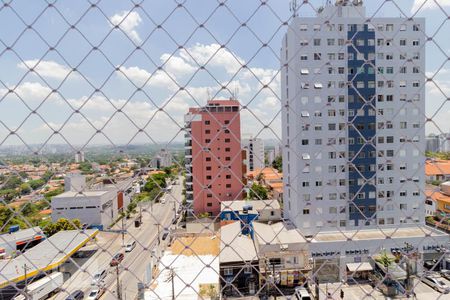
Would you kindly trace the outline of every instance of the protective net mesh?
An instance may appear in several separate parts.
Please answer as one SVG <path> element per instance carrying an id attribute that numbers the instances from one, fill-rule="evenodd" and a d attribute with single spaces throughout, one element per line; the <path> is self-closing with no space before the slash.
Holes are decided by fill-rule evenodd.
<path id="1" fill-rule="evenodd" d="M 47 1 L 3 0 L 0 9 L 0 226 L 0 299 L 231 299 L 236 298 L 260 299 L 374 299 L 415 297 L 419 299 L 450 299 L 450 259 L 447 255 L 450 205 L 450 188 L 445 183 L 450 176 L 449 93 L 449 0 L 298 1 L 232 0 L 101 1 Z"/>

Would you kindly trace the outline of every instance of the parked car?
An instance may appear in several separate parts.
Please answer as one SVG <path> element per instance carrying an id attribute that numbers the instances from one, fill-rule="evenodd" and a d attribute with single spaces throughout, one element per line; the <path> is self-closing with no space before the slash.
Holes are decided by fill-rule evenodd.
<path id="1" fill-rule="evenodd" d="M 77 290 L 73 292 L 65 299 L 68 300 L 80 300 L 84 298 L 84 292 L 80 290 Z"/>
<path id="2" fill-rule="evenodd" d="M 428 261 L 425 261 L 424 263 L 424 267 L 429 270 L 438 271 L 439 269 L 439 265 L 438 265 L 436 260 L 432 260 Z"/>
<path id="3" fill-rule="evenodd" d="M 305 287 L 296 287 L 294 293 L 295 299 L 304 300 L 310 300 L 312 299 L 309 293 Z"/>
<path id="4" fill-rule="evenodd" d="M 422 281 L 430 286 L 434 289 L 440 292 L 445 293 L 449 293 L 450 291 L 450 287 L 444 282 L 442 277 L 429 275 L 428 276 L 424 276 L 422 279 Z"/>
<path id="5" fill-rule="evenodd" d="M 131 252 L 136 246 L 136 241 L 131 241 L 127 243 L 125 247 L 125 252 Z"/>
<path id="6" fill-rule="evenodd" d="M 163 241 L 166 240 L 169 234 L 169 232 L 164 232 L 162 236 L 162 239 Z"/>
<path id="7" fill-rule="evenodd" d="M 441 276 L 448 280 L 450 280 L 450 270 L 446 270 L 444 269 L 440 271 Z"/>
<path id="8" fill-rule="evenodd" d="M 95 274 L 92 281 L 92 285 L 98 285 L 105 279 L 107 274 L 106 270 L 103 269 Z"/>
<path id="9" fill-rule="evenodd" d="M 96 300 L 100 298 L 103 293 L 103 289 L 97 288 L 93 288 L 89 293 L 86 299 L 87 300 Z"/>
<path id="10" fill-rule="evenodd" d="M 110 265 L 111 267 L 116 266 L 122 262 L 124 258 L 124 254 L 122 253 L 119 253 L 115 254 L 110 263 Z"/>

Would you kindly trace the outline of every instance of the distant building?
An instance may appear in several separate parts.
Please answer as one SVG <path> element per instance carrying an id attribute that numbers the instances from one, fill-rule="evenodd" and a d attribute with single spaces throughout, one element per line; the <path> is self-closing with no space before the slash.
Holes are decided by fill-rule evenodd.
<path id="1" fill-rule="evenodd" d="M 83 151 L 77 151 L 79 152 L 75 153 L 75 163 L 80 163 L 85 162 L 85 158 L 84 153 Z"/>
<path id="2" fill-rule="evenodd" d="M 435 152 L 439 152 L 440 148 L 440 139 L 438 135 L 430 135 L 426 137 L 426 151 Z"/>
<path id="3" fill-rule="evenodd" d="M 446 216 L 450 214 L 450 181 L 446 182 L 445 182 L 440 185 L 439 189 L 426 191 L 427 200 L 434 202 L 434 205 L 435 209 L 434 214 L 430 214 L 432 215 L 436 214 L 444 216 Z"/>
<path id="4" fill-rule="evenodd" d="M 185 117 L 186 138 L 185 147 L 186 189 L 186 199 L 193 204 L 194 214 L 205 213 L 212 215 L 220 214 L 220 201 L 241 199 L 243 186 L 243 164 L 241 148 L 240 115 L 239 111 L 240 103 L 236 100 L 209 100 L 205 106 L 200 108 L 190 108 Z"/>
<path id="5" fill-rule="evenodd" d="M 246 151 L 246 158 L 244 161 L 247 167 L 247 171 L 252 171 L 256 169 L 261 169 L 265 167 L 264 143 L 262 139 L 250 137 L 251 138 L 242 139 L 242 149 Z"/>
<path id="6" fill-rule="evenodd" d="M 76 173 L 72 174 L 69 174 L 64 177 L 64 184 L 65 192 L 71 191 L 80 192 L 84 191 L 86 188 L 86 177 L 83 175 Z"/>
<path id="7" fill-rule="evenodd" d="M 90 190 L 86 189 L 85 183 L 80 185 L 80 178 L 76 177 L 75 183 L 76 187 L 72 185 L 63 193 L 54 197 L 51 202 L 52 218 L 54 222 L 61 218 L 72 219 L 79 219 L 81 223 L 85 223 L 92 226 L 97 226 L 105 228 L 113 223 L 118 217 L 121 210 L 126 208 L 130 202 L 130 196 L 125 192 L 129 187 L 131 183 L 128 181 L 115 184 L 105 185 L 96 190 Z M 73 178 L 71 178 L 71 182 L 74 183 Z M 79 189 L 80 186 L 85 188 Z"/>
<path id="8" fill-rule="evenodd" d="M 268 162 L 266 166 L 269 167 L 271 167 L 273 162 L 275 159 L 275 150 L 273 149 L 266 151 L 267 161 Z"/>
<path id="9" fill-rule="evenodd" d="M 154 157 L 152 158 L 151 162 L 150 167 L 155 169 L 159 169 L 172 166 L 173 164 L 173 160 L 172 155 L 169 151 L 165 149 L 161 149 L 158 154 Z"/>

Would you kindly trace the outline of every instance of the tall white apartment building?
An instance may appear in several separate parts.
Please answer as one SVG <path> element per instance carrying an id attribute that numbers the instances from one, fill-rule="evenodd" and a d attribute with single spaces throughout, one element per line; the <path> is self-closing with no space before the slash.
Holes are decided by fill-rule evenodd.
<path id="1" fill-rule="evenodd" d="M 314 236 L 317 232 L 330 231 L 424 225 L 424 168 L 425 132 L 424 127 L 425 93 L 425 23 L 423 18 L 369 18 L 360 2 L 338 1 L 337 5 L 328 5 L 319 11 L 316 17 L 294 17 L 284 38 L 281 53 L 282 72 L 281 76 L 283 109 L 282 115 L 284 198 L 285 215 L 307 236 Z"/>
<path id="2" fill-rule="evenodd" d="M 253 171 L 257 169 L 263 169 L 265 166 L 265 161 L 264 144 L 263 140 L 259 138 L 249 137 L 250 138 L 245 138 L 241 140 L 242 149 L 246 151 L 246 158 L 244 162 L 247 167 L 247 171 Z"/>

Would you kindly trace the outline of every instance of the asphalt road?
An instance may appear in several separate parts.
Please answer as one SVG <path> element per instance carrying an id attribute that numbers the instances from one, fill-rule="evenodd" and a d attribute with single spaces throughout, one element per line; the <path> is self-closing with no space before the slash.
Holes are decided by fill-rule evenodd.
<path id="1" fill-rule="evenodd" d="M 135 248 L 127 254 L 122 244 L 122 234 L 113 232 L 100 232 L 94 245 L 87 246 L 86 248 L 97 248 L 98 250 L 91 258 L 82 265 L 82 267 L 65 282 L 63 287 L 65 291 L 59 293 L 52 299 L 59 300 L 63 300 L 72 292 L 76 290 L 82 290 L 87 297 L 90 290 L 95 286 L 91 285 L 94 274 L 99 271 L 104 269 L 107 271 L 107 275 L 103 282 L 105 289 L 102 300 L 118 299 L 117 292 L 117 271 L 115 267 L 110 267 L 109 263 L 116 252 L 121 252 L 125 253 L 125 257 L 118 269 L 119 273 L 119 280 L 122 292 L 122 299 L 136 299 L 138 291 L 138 282 L 145 282 L 145 275 L 146 271 L 149 267 L 152 257 L 151 255 L 153 248 L 158 246 L 158 226 L 161 237 L 165 228 L 169 228 L 175 215 L 174 206 L 177 210 L 182 199 L 182 177 L 178 179 L 179 185 L 173 185 L 172 191 L 164 196 L 165 202 L 152 205 L 148 203 L 142 206 L 142 225 L 138 228 L 134 228 L 134 220 L 139 214 L 139 206 L 138 212 L 134 217 L 128 220 L 124 220 L 124 228 L 126 228 L 126 233 L 124 236 L 125 245 L 129 240 L 135 240 L 137 244 Z M 122 223 L 119 221 L 113 229 L 121 229 Z M 165 247 L 162 242 L 160 248 Z"/>

